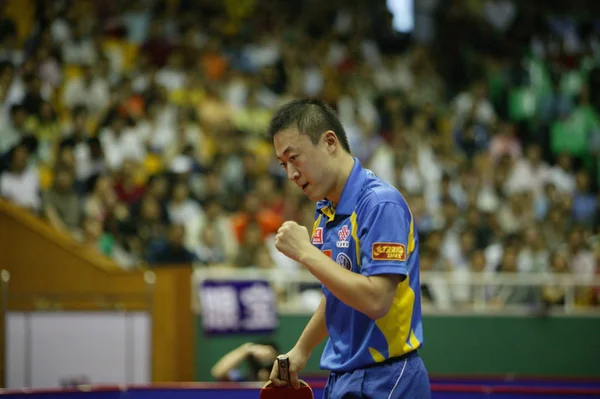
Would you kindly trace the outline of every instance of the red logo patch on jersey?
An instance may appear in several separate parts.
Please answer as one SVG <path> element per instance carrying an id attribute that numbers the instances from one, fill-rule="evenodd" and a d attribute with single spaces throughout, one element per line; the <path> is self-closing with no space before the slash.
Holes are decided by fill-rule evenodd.
<path id="1" fill-rule="evenodd" d="M 328 256 L 328 257 L 332 259 L 332 250 L 323 250 L 323 253 Z"/>
<path id="2" fill-rule="evenodd" d="M 315 244 L 323 244 L 323 229 L 322 227 L 318 227 L 315 231 L 312 238 L 312 243 Z"/>
<path id="3" fill-rule="evenodd" d="M 406 261 L 406 252 L 405 245 L 398 243 L 393 243 L 377 242 L 372 244 L 372 260 L 385 260 Z"/>
<path id="4" fill-rule="evenodd" d="M 345 225 L 339 230 L 338 235 L 340 241 L 345 241 L 348 237 L 351 234 L 347 225 Z"/>

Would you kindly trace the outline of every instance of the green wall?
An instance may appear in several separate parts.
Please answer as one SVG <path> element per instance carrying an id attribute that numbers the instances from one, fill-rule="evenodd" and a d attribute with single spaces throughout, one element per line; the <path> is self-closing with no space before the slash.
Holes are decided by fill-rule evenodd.
<path id="1" fill-rule="evenodd" d="M 589 376 L 600 377 L 600 318 L 586 317 L 563 317 L 541 318 L 490 316 L 426 316 L 424 320 L 425 346 L 420 352 L 430 374 L 466 375 L 505 374 L 552 376 Z M 196 380 L 201 381 L 210 380 L 210 369 L 223 354 L 246 342 L 255 342 L 265 339 L 273 339 L 281 345 L 281 350 L 286 351 L 295 343 L 308 320 L 307 316 L 285 316 L 280 319 L 279 328 L 273 336 L 249 335 L 231 337 L 209 338 L 203 336 L 201 318 L 197 317 L 196 370 Z M 310 373 L 318 373 L 321 347 L 317 348 L 304 371 Z"/>

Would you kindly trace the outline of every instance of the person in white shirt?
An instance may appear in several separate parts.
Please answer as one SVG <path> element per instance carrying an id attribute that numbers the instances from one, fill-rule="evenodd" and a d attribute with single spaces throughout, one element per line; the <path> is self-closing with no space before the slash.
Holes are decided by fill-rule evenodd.
<path id="1" fill-rule="evenodd" d="M 137 130 L 125 126 L 125 121 L 120 117 L 115 117 L 112 121 L 109 127 L 103 129 L 100 133 L 100 140 L 108 168 L 114 170 L 118 170 L 123 164 L 124 160 L 131 159 L 139 162 L 143 161 L 146 155 L 146 149 L 143 141 L 138 134 Z"/>
<path id="2" fill-rule="evenodd" d="M 181 53 L 175 52 L 168 56 L 167 65 L 160 69 L 157 73 L 155 78 L 157 83 L 167 89 L 168 92 L 184 89 L 186 85 L 186 79 L 187 77 L 183 69 L 183 57 Z"/>
<path id="3" fill-rule="evenodd" d="M 8 170 L 0 175 L 0 197 L 5 198 L 18 206 L 32 210 L 37 213 L 40 209 L 41 202 L 39 176 L 36 168 L 28 164 L 30 154 L 28 149 L 25 145 L 21 144 L 15 147 L 11 152 L 9 166 Z"/>
<path id="4" fill-rule="evenodd" d="M 493 26 L 495 30 L 502 33 L 506 32 L 513 24 L 517 16 L 517 9 L 513 2 L 509 0 L 487 0 L 483 7 L 483 13 L 485 20 Z"/>
<path id="5" fill-rule="evenodd" d="M 527 272 L 542 273 L 547 271 L 550 267 L 550 252 L 548 249 L 538 228 L 532 226 L 525 230 L 525 244 L 518 254 L 517 262 L 518 270 L 521 272 Z"/>
<path id="6" fill-rule="evenodd" d="M 574 174 L 572 170 L 572 159 L 568 154 L 564 153 L 558 156 L 557 164 L 550 169 L 549 174 L 549 179 L 556 187 L 559 191 L 572 194 L 576 186 L 576 182 Z"/>
<path id="7" fill-rule="evenodd" d="M 97 74 L 91 65 L 86 65 L 82 67 L 83 72 L 81 76 L 73 78 L 67 81 L 64 88 L 63 97 L 63 101 L 66 106 L 71 109 L 78 105 L 85 105 L 87 109 L 92 115 L 102 113 L 110 103 L 110 97 L 109 84 L 105 79 Z"/>
<path id="8" fill-rule="evenodd" d="M 198 202 L 190 197 L 190 191 L 186 183 L 179 181 L 173 185 L 170 199 L 167 208 L 170 221 L 175 224 L 180 224 L 185 226 L 187 230 L 192 229 L 197 219 L 204 217 L 204 213 Z"/>
<path id="9" fill-rule="evenodd" d="M 523 191 L 533 191 L 536 197 L 542 194 L 545 185 L 550 179 L 550 168 L 547 163 L 542 160 L 542 152 L 541 147 L 537 144 L 532 144 L 526 148 L 525 157 L 516 161 L 509 175 L 506 185 L 507 191 L 511 193 Z"/>
<path id="10" fill-rule="evenodd" d="M 70 38 L 63 43 L 62 48 L 62 55 L 63 59 L 66 64 L 81 65 L 90 65 L 98 60 L 98 55 L 92 39 L 85 33 L 89 27 L 85 23 L 84 21 L 79 21 L 73 28 Z"/>
<path id="11" fill-rule="evenodd" d="M 220 201 L 215 197 L 207 199 L 203 204 L 203 210 L 198 217 L 188 220 L 186 224 L 189 229 L 186 233 L 186 244 L 188 248 L 193 248 L 200 258 L 203 257 L 198 252 L 203 250 L 204 242 L 203 231 L 208 225 L 215 237 L 215 241 L 222 243 L 223 247 L 224 257 L 226 262 L 233 262 L 237 256 L 239 247 L 238 241 L 230 238 L 235 236 L 235 232 L 230 217 L 223 211 L 223 207 Z"/>
<path id="12" fill-rule="evenodd" d="M 593 252 L 589 248 L 586 242 L 583 228 L 577 227 L 570 232 L 565 248 L 566 252 L 569 257 L 569 263 L 570 269 L 580 281 L 587 281 L 595 275 L 595 270 L 596 266 L 594 260 Z"/>
<path id="13" fill-rule="evenodd" d="M 474 83 L 470 91 L 465 91 L 461 93 L 453 100 L 452 107 L 454 112 L 453 125 L 455 129 L 460 129 L 469 118 L 475 122 L 486 127 L 492 125 L 496 118 L 496 114 L 494 108 L 487 96 L 485 86 L 485 82 L 479 81 Z"/>

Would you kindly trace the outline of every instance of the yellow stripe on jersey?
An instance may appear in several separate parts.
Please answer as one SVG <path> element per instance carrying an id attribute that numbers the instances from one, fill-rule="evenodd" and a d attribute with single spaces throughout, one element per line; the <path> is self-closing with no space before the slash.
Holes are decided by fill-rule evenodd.
<path id="1" fill-rule="evenodd" d="M 382 362 L 387 359 L 379 352 L 375 349 L 371 347 L 368 347 L 369 351 L 375 362 L 378 363 Z"/>
<path id="2" fill-rule="evenodd" d="M 353 212 L 350 217 L 351 227 L 351 235 L 355 242 L 356 261 L 359 268 L 361 265 L 360 245 L 360 241 L 357 234 L 358 228 L 357 217 L 357 213 Z"/>
<path id="3" fill-rule="evenodd" d="M 331 209 L 332 208 L 328 206 L 326 207 L 321 208 L 321 212 L 327 216 L 329 222 L 334 220 L 335 216 L 335 211 Z"/>
<path id="4" fill-rule="evenodd" d="M 318 217 L 315 221 L 313 225 L 312 233 L 311 234 L 311 239 L 315 234 L 316 230 L 319 226 L 321 221 L 322 216 L 320 213 Z"/>
<path id="5" fill-rule="evenodd" d="M 393 302 L 389 311 L 386 315 L 375 322 L 377 326 L 383 334 L 388 344 L 388 349 L 389 357 L 397 357 L 412 351 L 419 343 L 411 329 L 412 314 L 415 300 L 415 294 L 410 285 L 410 278 L 408 275 L 405 280 L 398 284 Z M 368 348 L 375 362 L 380 362 L 386 358 L 374 348 Z"/>
<path id="6" fill-rule="evenodd" d="M 416 245 L 415 241 L 414 232 L 414 219 L 412 215 L 412 213 L 409 208 L 409 211 L 411 218 L 409 230 L 408 242 L 407 244 L 408 248 L 407 259 L 411 254 L 414 250 Z"/>
<path id="7" fill-rule="evenodd" d="M 414 349 L 419 347 L 420 346 L 420 342 L 413 332 L 415 331 L 411 329 L 411 333 L 409 339 L 409 343 L 411 347 L 412 348 Z"/>

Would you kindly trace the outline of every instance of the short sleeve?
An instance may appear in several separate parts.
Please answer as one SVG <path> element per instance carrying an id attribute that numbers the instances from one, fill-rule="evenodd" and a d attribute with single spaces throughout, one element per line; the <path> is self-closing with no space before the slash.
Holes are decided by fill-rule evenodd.
<path id="1" fill-rule="evenodd" d="M 393 202 L 382 202 L 367 210 L 363 217 L 359 214 L 358 221 L 358 232 L 360 247 L 361 268 L 364 275 L 395 274 L 408 275 L 407 263 L 408 255 L 411 218 L 410 213 L 400 204 Z"/>

